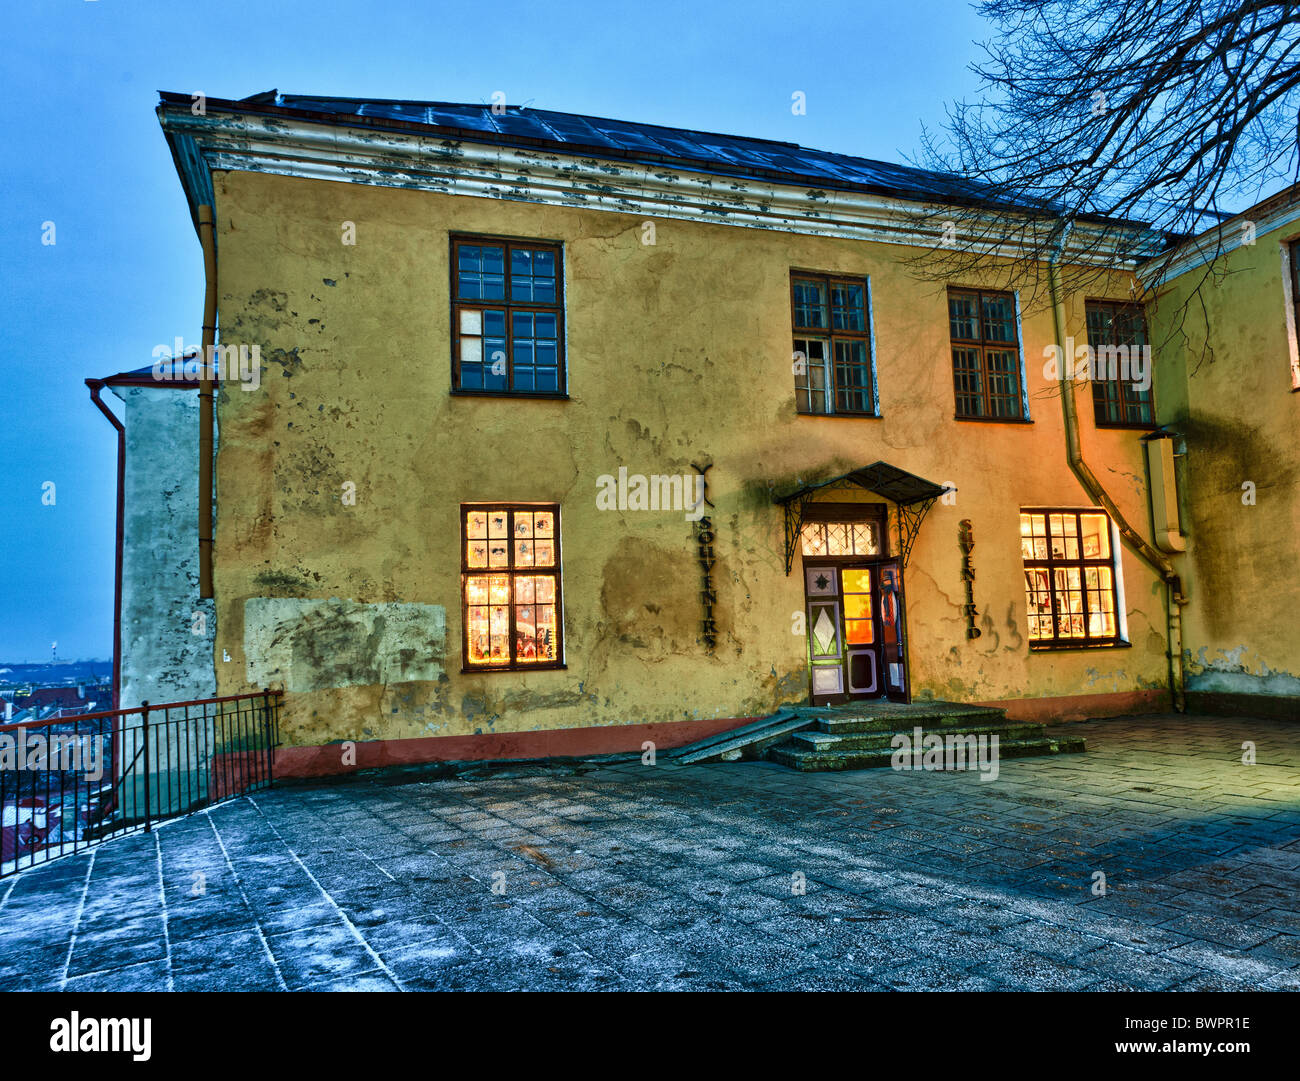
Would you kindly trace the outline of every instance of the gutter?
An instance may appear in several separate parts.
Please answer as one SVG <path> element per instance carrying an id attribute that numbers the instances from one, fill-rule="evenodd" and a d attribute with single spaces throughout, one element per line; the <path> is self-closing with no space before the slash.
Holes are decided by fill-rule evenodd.
<path id="1" fill-rule="evenodd" d="M 85 383 L 90 391 L 91 399 L 113 426 L 117 434 L 117 474 L 114 607 L 113 646 L 113 663 L 114 709 L 121 709 L 121 642 L 124 528 L 125 426 L 101 399 L 100 394 L 106 384 L 104 380 L 86 379 Z"/>
<path id="2" fill-rule="evenodd" d="M 1145 540 L 1129 523 L 1083 458 L 1074 393 L 1073 357 L 1067 359 L 1065 348 L 1065 312 L 1057 265 L 1074 222 L 1065 222 L 1057 245 L 1048 261 L 1049 283 L 1053 314 L 1055 341 L 1060 359 L 1059 369 L 1060 391 L 1068 461 L 1071 469 L 1088 495 L 1110 515 L 1122 537 L 1140 558 L 1155 570 L 1166 584 L 1167 633 L 1167 654 L 1169 665 L 1169 687 L 1174 710 L 1186 713 L 1185 681 L 1180 608 L 1187 603 L 1180 577 L 1169 558 Z"/>
<path id="3" fill-rule="evenodd" d="M 214 399 L 212 372 L 217 311 L 217 273 L 212 206 L 202 204 L 198 209 L 199 234 L 203 252 L 205 279 L 205 293 L 200 364 L 199 405 L 199 459 L 198 478 L 199 520 L 198 525 L 200 598 L 207 599 L 214 597 L 212 554 L 213 546 L 213 495 Z"/>

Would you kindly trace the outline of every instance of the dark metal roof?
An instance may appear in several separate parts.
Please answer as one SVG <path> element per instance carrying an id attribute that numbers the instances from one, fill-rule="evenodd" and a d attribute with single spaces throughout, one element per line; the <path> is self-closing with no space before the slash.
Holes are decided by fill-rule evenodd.
<path id="1" fill-rule="evenodd" d="M 827 480 L 805 485 L 790 493 L 776 496 L 774 502 L 784 504 L 806 497 L 818 490 L 835 484 L 850 483 L 872 492 L 900 505 L 905 506 L 939 497 L 949 489 L 881 461 L 873 464 Z"/>
<path id="2" fill-rule="evenodd" d="M 432 129 L 452 137 L 525 146 L 547 146 L 602 157 L 654 161 L 728 175 L 805 183 L 817 188 L 869 191 L 903 199 L 950 204 L 1002 205 L 1030 209 L 1035 205 L 953 175 L 849 155 L 807 148 L 788 142 L 712 133 L 516 106 L 493 107 L 486 104 L 361 99 L 282 93 L 274 90 L 235 101 L 208 100 L 208 108 L 225 107 L 258 113 L 364 126 Z M 190 95 L 162 92 L 162 104 L 190 106 Z"/>

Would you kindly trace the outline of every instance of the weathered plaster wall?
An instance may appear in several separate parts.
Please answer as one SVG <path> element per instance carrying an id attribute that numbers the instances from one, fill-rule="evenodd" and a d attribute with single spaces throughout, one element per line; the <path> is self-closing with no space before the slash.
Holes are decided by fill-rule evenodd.
<path id="1" fill-rule="evenodd" d="M 1255 245 L 1238 245 L 1236 234 L 1212 274 L 1204 267 L 1187 272 L 1162 291 L 1149 314 L 1155 343 L 1165 343 L 1157 355 L 1157 418 L 1183 436 L 1186 452 L 1179 471 L 1180 511 L 1188 552 L 1176 559 L 1190 586 L 1190 602 L 1184 610 L 1184 642 L 1189 690 L 1233 694 L 1300 696 L 1300 591 L 1295 574 L 1297 538 L 1300 534 L 1300 463 L 1295 447 L 1300 426 L 1300 394 L 1291 390 L 1280 245 L 1300 234 L 1295 224 L 1257 237 Z M 1247 482 L 1254 486 L 1254 506 L 1243 501 Z"/>
<path id="2" fill-rule="evenodd" d="M 1122 557 L 1132 649 L 1028 655 L 1017 516 L 1020 505 L 1088 503 L 1065 462 L 1059 399 L 1041 367 L 1053 331 L 1050 311 L 1026 311 L 1023 327 L 1033 424 L 955 422 L 945 299 L 941 290 L 912 280 L 896 246 L 679 221 L 659 221 L 654 246 L 642 244 L 642 219 L 603 212 L 240 173 L 216 176 L 222 340 L 260 344 L 264 371 L 260 390 L 222 389 L 216 558 L 221 691 L 244 691 L 248 673 L 268 674 L 264 628 L 246 619 L 265 597 L 436 606 L 447 610 L 446 668 L 439 676 L 368 683 L 334 667 L 300 677 L 314 689 L 290 695 L 283 733 L 289 743 L 459 735 L 761 715 L 806 695 L 805 640 L 791 631 L 804 602 L 800 576 L 783 574 L 781 515 L 770 496 L 799 477 L 828 476 L 881 459 L 960 489 L 955 506 L 936 505 L 914 548 L 906 582 L 913 679 L 917 694 L 973 700 L 1135 691 L 1164 685 L 1163 599 L 1156 577 L 1126 551 Z M 564 242 L 570 401 L 497 400 L 449 396 L 449 231 L 544 238 Z M 567 670 L 503 674 L 461 673 L 457 508 L 475 500 L 561 502 Z M 870 275 L 883 420 L 797 417 L 790 364 L 790 268 Z M 693 528 L 679 513 L 597 511 L 595 478 L 606 473 L 681 474 L 705 457 L 712 460 L 719 640 L 714 657 L 701 648 Z M 1084 451 L 1121 506 L 1142 522 L 1145 504 L 1138 436 L 1129 432 L 1093 432 L 1083 387 Z M 960 518 L 973 520 L 982 638 L 965 640 L 957 531 Z M 1070 333 L 1083 338 L 1082 300 L 1069 308 Z M 343 222 L 356 223 L 356 246 L 340 243 Z M 344 482 L 356 484 L 356 506 L 341 503 Z"/>
<path id="3" fill-rule="evenodd" d="M 294 598 L 250 598 L 245 604 L 245 654 L 248 682 L 255 686 L 280 686 L 292 693 L 403 682 L 435 682 L 443 675 L 446 650 L 446 612 L 442 606 L 419 604 L 361 604 L 332 599 L 325 601 Z"/>
<path id="4" fill-rule="evenodd" d="M 156 704 L 209 697 L 217 693 L 213 661 L 214 605 L 199 598 L 197 533 L 198 503 L 195 476 L 198 436 L 198 391 L 165 387 L 114 387 L 125 404 L 126 456 L 122 610 L 122 708 L 133 708 L 146 700 Z"/>

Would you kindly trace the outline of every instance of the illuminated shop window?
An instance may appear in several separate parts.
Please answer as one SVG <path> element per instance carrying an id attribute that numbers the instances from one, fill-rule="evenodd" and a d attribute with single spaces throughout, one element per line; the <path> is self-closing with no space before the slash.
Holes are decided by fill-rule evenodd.
<path id="1" fill-rule="evenodd" d="M 1019 515 L 1028 612 L 1028 636 L 1032 648 L 1124 644 L 1120 633 L 1118 603 L 1118 566 L 1109 516 L 1095 509 L 1081 510 L 1027 510 Z"/>
<path id="2" fill-rule="evenodd" d="M 558 504 L 476 504 L 461 506 L 463 622 L 465 630 L 465 667 L 469 669 L 526 669 L 562 665 L 561 572 Z"/>
<path id="3" fill-rule="evenodd" d="M 452 329 L 453 387 L 456 392 L 528 396 L 562 396 L 565 392 L 563 349 L 562 252 L 557 244 L 458 237 L 452 240 Z"/>

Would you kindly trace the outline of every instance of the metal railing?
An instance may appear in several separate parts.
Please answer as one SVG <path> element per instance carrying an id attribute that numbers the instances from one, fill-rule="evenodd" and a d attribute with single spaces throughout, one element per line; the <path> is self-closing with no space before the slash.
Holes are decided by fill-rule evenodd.
<path id="1" fill-rule="evenodd" d="M 137 709 L 115 710 L 0 725 L 0 878 L 113 837 L 138 830 L 149 831 L 154 824 L 272 784 L 283 691 L 268 690 L 257 693 L 157 705 L 144 702 Z"/>

